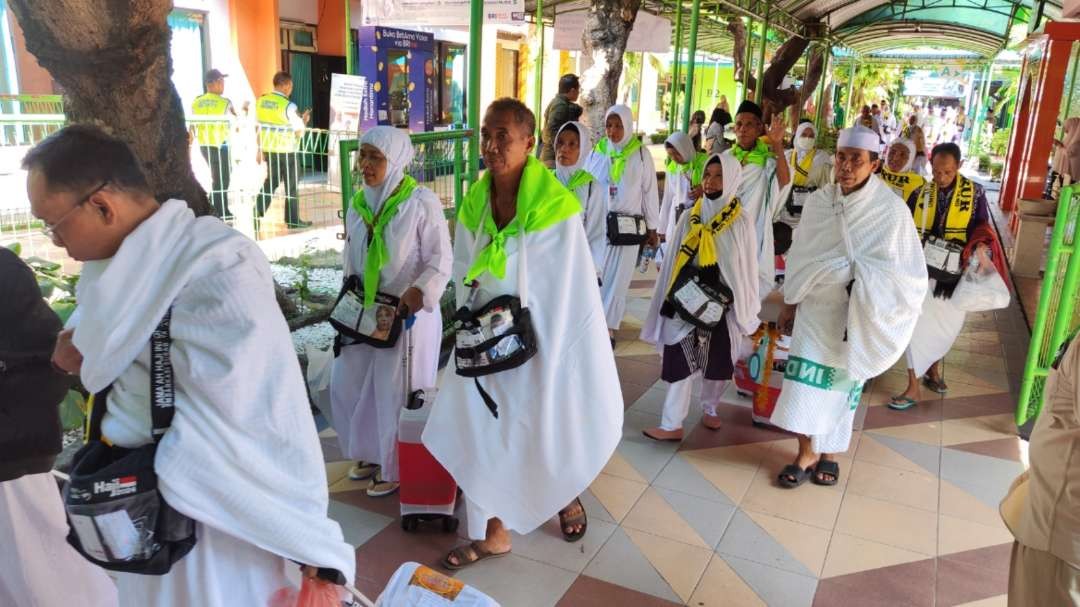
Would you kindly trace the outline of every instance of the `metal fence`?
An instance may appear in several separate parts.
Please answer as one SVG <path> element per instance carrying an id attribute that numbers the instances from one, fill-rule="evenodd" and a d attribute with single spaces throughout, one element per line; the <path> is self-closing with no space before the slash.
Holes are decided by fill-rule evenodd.
<path id="1" fill-rule="evenodd" d="M 1047 259 L 1038 306 L 1036 312 L 1016 413 L 1016 424 L 1022 425 L 1039 414 L 1045 398 L 1045 384 L 1055 357 L 1064 340 L 1076 330 L 1078 323 L 1074 315 L 1080 282 L 1080 253 L 1077 249 L 1077 229 L 1080 216 L 1080 186 L 1069 186 L 1062 189 Z"/>
<path id="2" fill-rule="evenodd" d="M 64 114 L 64 109 L 62 95 L 37 95 L 15 94 L 0 94 L 0 114 L 8 115 L 21 114 L 39 115 L 54 114 Z"/>

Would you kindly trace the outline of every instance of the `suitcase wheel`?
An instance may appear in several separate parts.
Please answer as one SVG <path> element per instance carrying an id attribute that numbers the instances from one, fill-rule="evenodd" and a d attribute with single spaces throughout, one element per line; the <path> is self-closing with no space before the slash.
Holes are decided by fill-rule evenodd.
<path id="1" fill-rule="evenodd" d="M 443 531 L 447 533 L 455 533 L 458 529 L 459 525 L 459 521 L 456 517 L 448 516 L 442 520 Z"/>
<path id="2" fill-rule="evenodd" d="M 407 532 L 414 532 L 418 529 L 419 523 L 419 518 L 412 516 L 404 516 L 401 521 L 401 525 L 403 530 Z"/>
<path id="3" fill-rule="evenodd" d="M 443 531 L 447 533 L 454 533 L 458 530 L 459 524 L 459 520 L 453 516 L 437 515 L 407 515 L 402 517 L 401 522 L 402 529 L 407 532 L 415 532 L 420 529 L 420 524 L 426 522 L 441 521 Z"/>
<path id="4" fill-rule="evenodd" d="M 754 427 L 763 428 L 767 427 L 767 425 L 769 425 L 764 422 L 753 420 L 752 423 Z"/>

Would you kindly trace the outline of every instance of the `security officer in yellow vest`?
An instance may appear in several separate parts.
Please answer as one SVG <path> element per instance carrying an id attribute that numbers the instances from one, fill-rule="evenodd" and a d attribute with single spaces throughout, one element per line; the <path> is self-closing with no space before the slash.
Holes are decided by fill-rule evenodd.
<path id="1" fill-rule="evenodd" d="M 227 192 L 229 185 L 230 166 L 228 144 L 229 122 L 197 122 L 192 126 L 202 154 L 210 167 L 212 176 L 212 191 L 210 197 L 216 215 L 223 218 L 229 215 Z M 216 69 L 211 69 L 206 73 L 204 81 L 207 92 L 195 99 L 192 105 L 192 114 L 196 116 L 219 117 L 235 117 L 236 113 L 230 100 L 222 96 L 225 86 L 224 80 L 227 75 Z"/>
<path id="2" fill-rule="evenodd" d="M 285 221 L 289 227 L 310 227 L 311 222 L 301 220 L 299 216 L 297 152 L 300 138 L 310 118 L 310 109 L 299 115 L 295 104 L 289 100 L 294 85 L 291 76 L 285 72 L 278 72 L 273 79 L 274 91 L 263 95 L 256 101 L 256 117 L 259 124 L 259 143 L 268 167 L 268 174 L 258 198 L 257 209 L 257 218 L 261 219 L 272 202 L 274 193 L 280 184 L 284 181 L 286 198 Z"/>

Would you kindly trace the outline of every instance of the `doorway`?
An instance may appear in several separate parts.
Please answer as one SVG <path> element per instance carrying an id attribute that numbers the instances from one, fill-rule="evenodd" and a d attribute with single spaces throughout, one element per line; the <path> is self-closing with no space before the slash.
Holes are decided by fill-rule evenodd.
<path id="1" fill-rule="evenodd" d="M 518 70 L 519 50 L 500 43 L 497 48 L 496 65 L 496 98 L 508 97 L 516 98 L 518 90 Z"/>

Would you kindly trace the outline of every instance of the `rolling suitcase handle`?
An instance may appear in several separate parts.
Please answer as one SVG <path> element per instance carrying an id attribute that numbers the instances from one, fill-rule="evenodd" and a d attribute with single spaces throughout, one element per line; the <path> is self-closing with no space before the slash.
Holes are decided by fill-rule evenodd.
<path id="1" fill-rule="evenodd" d="M 354 586 L 346 584 L 344 588 L 352 595 L 355 600 L 354 605 L 360 605 L 363 607 L 376 607 L 374 603 L 363 594 L 356 588 Z"/>

